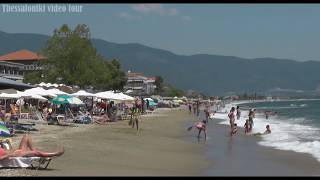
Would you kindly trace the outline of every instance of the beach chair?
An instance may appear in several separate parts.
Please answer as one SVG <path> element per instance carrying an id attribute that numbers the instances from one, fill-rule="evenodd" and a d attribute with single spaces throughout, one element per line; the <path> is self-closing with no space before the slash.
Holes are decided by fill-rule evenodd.
<path id="1" fill-rule="evenodd" d="M 47 169 L 47 168 L 50 163 L 52 159 L 52 158 L 34 157 L 11 157 L 1 160 L 0 161 L 0 168 L 26 168 L 41 169 Z"/>
<path id="2" fill-rule="evenodd" d="M 46 169 L 50 163 L 52 159 L 50 156 L 50 158 L 46 157 L 9 157 L 0 161 L 0 168 L 27 168 L 42 169 Z M 8 139 L 1 139 L 0 146 L 5 149 L 10 149 L 10 147 L 9 142 L 12 141 L 10 138 Z"/>

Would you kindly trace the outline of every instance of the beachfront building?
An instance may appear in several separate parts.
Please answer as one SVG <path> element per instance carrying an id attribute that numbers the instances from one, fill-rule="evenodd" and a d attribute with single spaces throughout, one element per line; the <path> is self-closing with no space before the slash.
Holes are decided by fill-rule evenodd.
<path id="1" fill-rule="evenodd" d="M 38 62 L 47 58 L 31 51 L 27 50 L 20 50 L 11 53 L 0 56 L 0 62 L 4 62 L 3 61 L 7 62 L 23 64 L 23 70 L 24 72 L 29 71 L 33 71 L 42 69 Z"/>
<path id="2" fill-rule="evenodd" d="M 143 74 L 141 73 L 137 73 L 129 71 L 128 70 L 127 77 L 127 83 L 124 87 L 125 91 L 132 95 L 149 95 L 153 93 L 156 87 L 155 82 L 155 77 L 147 77 Z"/>
<path id="3" fill-rule="evenodd" d="M 15 63 L 3 61 L 0 61 L 0 77 L 16 81 L 22 82 L 23 78 L 23 73 L 24 65 L 19 63 Z"/>

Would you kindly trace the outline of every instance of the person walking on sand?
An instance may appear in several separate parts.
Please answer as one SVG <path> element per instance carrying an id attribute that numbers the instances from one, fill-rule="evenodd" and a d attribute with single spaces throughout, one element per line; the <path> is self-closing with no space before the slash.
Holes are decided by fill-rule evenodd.
<path id="1" fill-rule="evenodd" d="M 129 126 L 131 123 L 132 127 L 133 128 L 136 126 L 137 131 L 139 131 L 139 121 L 138 116 L 139 114 L 138 107 L 135 106 L 131 108 L 131 119 L 130 117 Z"/>
<path id="2" fill-rule="evenodd" d="M 192 113 L 192 109 L 191 102 L 189 102 L 188 105 L 189 110 L 189 114 L 191 114 Z"/>
<path id="3" fill-rule="evenodd" d="M 195 116 L 196 114 L 196 103 L 194 101 L 193 106 L 193 110 Z"/>
<path id="4" fill-rule="evenodd" d="M 199 108 L 200 104 L 199 99 L 196 103 L 197 112 L 197 116 L 199 116 L 200 110 Z"/>

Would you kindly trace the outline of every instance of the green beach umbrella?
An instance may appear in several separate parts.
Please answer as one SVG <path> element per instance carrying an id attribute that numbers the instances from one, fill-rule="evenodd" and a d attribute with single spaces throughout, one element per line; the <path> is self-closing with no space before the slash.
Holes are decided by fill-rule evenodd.
<path id="1" fill-rule="evenodd" d="M 1 137 L 5 137 L 10 136 L 10 131 L 9 130 L 4 123 L 0 123 L 0 135 Z"/>
<path id="2" fill-rule="evenodd" d="M 56 105 L 65 104 L 74 104 L 76 105 L 85 104 L 78 98 L 67 95 L 58 95 L 58 96 L 50 100 L 50 102 L 51 102 Z"/>

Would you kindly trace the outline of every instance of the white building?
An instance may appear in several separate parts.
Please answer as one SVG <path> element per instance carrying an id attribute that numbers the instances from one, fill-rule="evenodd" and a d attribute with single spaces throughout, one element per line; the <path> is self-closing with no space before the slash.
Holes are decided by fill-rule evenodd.
<path id="1" fill-rule="evenodd" d="M 136 73 L 129 71 L 128 71 L 127 75 L 128 81 L 127 79 L 127 83 L 124 87 L 125 91 L 131 92 L 128 94 L 137 95 L 149 95 L 153 93 L 156 87 L 155 82 L 155 77 L 147 77 L 145 76 L 141 73 Z"/>

